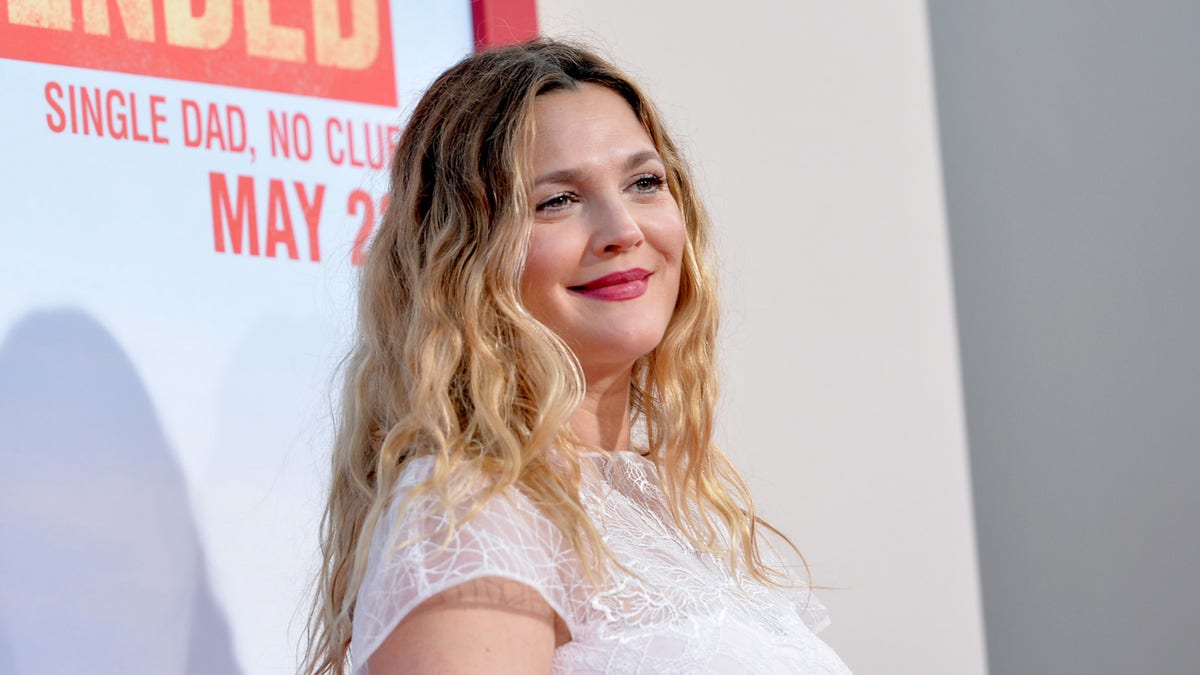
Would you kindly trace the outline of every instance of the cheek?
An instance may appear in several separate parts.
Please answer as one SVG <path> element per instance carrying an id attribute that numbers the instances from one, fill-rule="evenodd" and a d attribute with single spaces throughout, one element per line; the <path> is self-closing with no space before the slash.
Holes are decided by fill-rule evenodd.
<path id="1" fill-rule="evenodd" d="M 657 247 L 677 272 L 681 269 L 687 237 L 686 231 L 680 216 L 664 226 L 659 233 Z"/>
<path id="2" fill-rule="evenodd" d="M 683 225 L 681 222 L 678 227 L 673 233 L 674 236 L 672 241 L 673 247 L 674 259 L 677 265 L 681 265 L 683 259 L 687 236 Z"/>
<path id="3" fill-rule="evenodd" d="M 561 240 L 546 235 L 535 230 L 531 237 L 521 279 L 521 287 L 522 299 L 527 309 L 539 319 L 545 319 L 538 314 L 552 302 L 555 290 L 564 283 L 566 272 L 564 262 L 569 259 L 561 245 Z"/>
<path id="4" fill-rule="evenodd" d="M 662 233 L 661 251 L 668 262 L 675 278 L 676 291 L 673 300 L 673 305 L 677 305 L 682 281 L 682 273 L 683 261 L 687 244 L 687 234 L 681 218 Z"/>

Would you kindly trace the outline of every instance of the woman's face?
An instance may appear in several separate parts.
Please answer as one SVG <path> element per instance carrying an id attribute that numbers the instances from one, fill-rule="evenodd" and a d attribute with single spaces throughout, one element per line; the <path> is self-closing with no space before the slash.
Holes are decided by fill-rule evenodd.
<path id="1" fill-rule="evenodd" d="M 608 88 L 585 83 L 576 90 L 562 90 L 539 96 L 535 102 L 534 187 L 529 199 L 536 211 L 521 286 L 523 301 L 532 315 L 564 339 L 578 357 L 588 378 L 629 368 L 636 359 L 657 347 L 673 314 L 679 289 L 685 231 L 679 206 L 667 189 L 665 167 L 649 136 L 626 101 Z"/>

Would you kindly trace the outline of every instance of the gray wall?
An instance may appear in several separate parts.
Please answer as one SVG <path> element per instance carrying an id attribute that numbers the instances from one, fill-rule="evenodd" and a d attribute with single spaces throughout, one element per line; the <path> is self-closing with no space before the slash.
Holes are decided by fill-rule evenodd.
<path id="1" fill-rule="evenodd" d="M 1200 673 L 1200 357 L 1200 2 L 963 1 L 931 0 L 929 6 L 962 356 L 990 668 L 993 673 Z"/>

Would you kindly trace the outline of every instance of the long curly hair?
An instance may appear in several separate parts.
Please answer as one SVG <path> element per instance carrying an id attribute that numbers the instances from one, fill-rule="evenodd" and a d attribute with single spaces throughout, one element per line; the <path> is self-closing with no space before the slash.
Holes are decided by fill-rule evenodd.
<path id="1" fill-rule="evenodd" d="M 610 89 L 628 101 L 665 163 L 668 186 L 682 213 L 687 235 L 677 305 L 660 345 L 633 365 L 631 413 L 643 432 L 638 450 L 656 464 L 674 515 L 684 533 L 698 545 L 727 552 L 730 566 L 769 583 L 781 579 L 758 555 L 758 520 L 744 482 L 712 440 L 717 392 L 715 357 L 719 310 L 709 255 L 710 226 L 683 156 L 666 131 L 659 113 L 629 77 L 590 50 L 558 41 L 539 39 L 470 56 L 440 75 L 420 100 L 403 132 L 392 161 L 389 204 L 369 249 L 361 277 L 357 340 L 343 364 L 345 378 L 332 463 L 332 482 L 321 530 L 323 562 L 315 583 L 304 673 L 344 673 L 347 664 L 355 602 L 372 536 L 398 473 L 414 456 L 433 455 L 435 469 L 421 490 L 432 491 L 449 504 L 481 505 L 499 492 L 515 487 L 537 504 L 573 546 L 588 573 L 595 575 L 609 555 L 579 499 L 580 464 L 571 451 L 578 444 L 567 423 L 587 389 L 579 362 L 565 343 L 524 309 L 519 288 L 533 217 L 530 201 L 534 98 L 590 82 Z M 487 476 L 484 490 L 468 476 Z"/>

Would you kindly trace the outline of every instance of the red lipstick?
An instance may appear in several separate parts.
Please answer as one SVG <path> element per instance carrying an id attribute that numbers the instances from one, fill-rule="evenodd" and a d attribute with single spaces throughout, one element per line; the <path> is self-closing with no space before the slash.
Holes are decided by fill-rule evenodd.
<path id="1" fill-rule="evenodd" d="M 644 294 L 647 289 L 649 276 L 653 273 L 641 268 L 632 268 L 599 277 L 583 284 L 569 287 L 570 290 L 594 299 L 609 301 L 619 301 L 637 298 Z"/>

